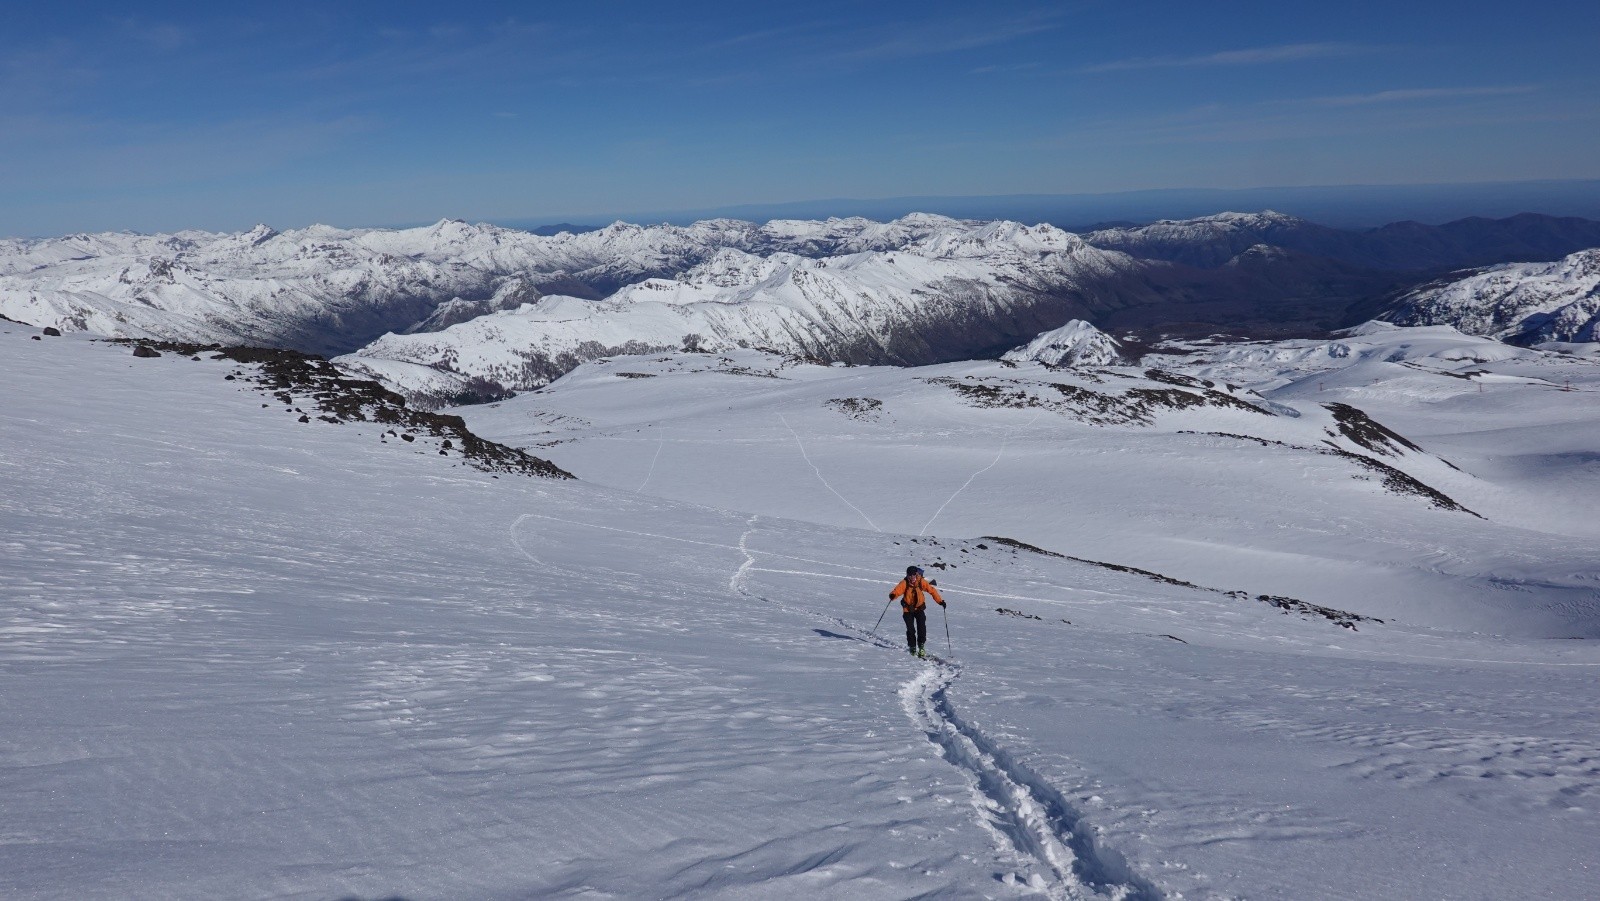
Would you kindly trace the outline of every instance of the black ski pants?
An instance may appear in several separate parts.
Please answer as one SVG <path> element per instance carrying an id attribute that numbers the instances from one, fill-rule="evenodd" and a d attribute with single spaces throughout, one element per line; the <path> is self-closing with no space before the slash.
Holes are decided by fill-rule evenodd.
<path id="1" fill-rule="evenodd" d="M 903 612 L 903 618 L 906 624 L 906 633 L 909 648 L 914 649 L 925 645 L 927 633 L 926 607 L 913 611 Z"/>

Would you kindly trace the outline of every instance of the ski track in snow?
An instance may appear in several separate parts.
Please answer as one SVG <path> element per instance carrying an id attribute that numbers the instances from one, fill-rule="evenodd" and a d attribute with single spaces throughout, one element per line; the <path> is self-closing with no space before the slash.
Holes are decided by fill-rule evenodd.
<path id="1" fill-rule="evenodd" d="M 666 440 L 664 436 L 658 440 L 658 445 L 646 475 L 644 479 L 635 491 L 642 492 L 652 479 L 663 448 Z"/>
<path id="2" fill-rule="evenodd" d="M 1020 881 L 1051 899 L 1107 898 L 1119 901 L 1155 901 L 1163 896 L 1153 885 L 1135 875 L 1120 854 L 1097 845 L 1091 828 L 1061 792 L 1033 771 L 1020 764 L 1002 747 L 960 717 L 949 700 L 947 690 L 960 674 L 960 665 L 951 663 L 929 668 L 902 686 L 900 693 L 901 704 L 909 718 L 950 764 L 967 772 L 980 820 L 999 846 L 1035 864 L 1040 869 Z"/>
<path id="3" fill-rule="evenodd" d="M 724 544 L 566 519 L 543 514 L 529 513 L 520 515 L 511 525 L 512 539 L 525 557 L 542 566 L 551 565 L 530 554 L 515 537 L 514 530 L 521 522 L 531 518 L 600 530 L 749 554 L 745 548 L 737 544 Z M 1048 603 L 1060 603 L 1062 599 L 994 592 L 948 582 L 943 586 L 990 599 L 1034 601 Z M 884 584 L 883 577 L 854 577 L 822 572 L 771 569 L 752 566 L 747 572 L 764 572 Z M 766 556 L 867 573 L 877 572 L 862 567 L 771 551 L 761 551 Z M 1054 586 L 1062 591 L 1078 593 L 1101 594 L 1113 599 L 1132 600 L 1130 596 L 1101 590 L 1066 586 Z"/>
<path id="4" fill-rule="evenodd" d="M 826 488 L 865 520 L 874 531 L 882 532 L 863 511 L 837 491 L 826 479 L 809 456 L 799 435 L 787 422 L 785 417 L 779 412 L 778 417 L 793 436 L 806 463 L 810 466 L 817 477 Z"/>
<path id="5" fill-rule="evenodd" d="M 1340 652 L 1351 659 L 1385 662 L 1423 662 L 1491 664 L 1518 667 L 1600 667 L 1600 663 L 1504 659 L 1411 654 L 1342 648 Z M 565 571 L 531 555 L 514 536 L 516 525 L 530 518 L 601 530 L 744 553 L 745 549 L 736 544 L 724 544 L 588 523 L 540 514 L 520 515 L 511 525 L 512 540 L 525 557 L 537 564 L 555 571 Z M 941 586 L 988 599 L 1032 601 L 1053 604 L 1063 603 L 1063 599 L 995 592 L 948 582 Z M 762 572 L 882 584 L 883 578 L 856 577 L 824 572 L 773 569 L 751 566 L 745 573 Z M 762 551 L 766 556 L 862 572 L 876 572 L 861 567 L 770 551 Z M 1054 586 L 1058 591 L 1104 595 L 1108 601 L 1138 600 L 1130 595 L 1080 587 Z M 1226 635 L 1187 624 L 1183 627 L 1189 633 L 1209 636 L 1224 642 L 1252 639 L 1250 635 Z"/>
<path id="6" fill-rule="evenodd" d="M 731 578 L 729 584 L 730 590 L 742 595 L 749 595 L 746 586 L 748 575 L 755 563 L 755 558 L 748 548 L 747 543 L 749 536 L 755 531 L 758 515 L 752 515 L 747 522 L 747 528 L 740 538 L 738 548 L 745 558 Z"/>
<path id="7" fill-rule="evenodd" d="M 962 771 L 968 780 L 978 823 L 990 834 L 998 850 L 1032 872 L 1016 881 L 1054 901 L 1099 897 L 1121 901 L 1160 901 L 1160 892 L 1133 873 L 1120 854 L 1097 845 L 1088 824 L 1062 793 L 1040 776 L 1015 761 L 1008 752 L 958 715 L 946 692 L 962 670 L 955 661 L 934 661 L 900 686 L 898 694 L 905 714 L 948 763 Z M 836 578 L 881 584 L 884 580 L 756 567 L 756 554 L 747 543 L 758 527 L 759 515 L 750 516 L 736 546 L 566 520 L 537 514 L 523 514 L 510 526 L 513 541 L 528 559 L 536 561 L 515 536 L 516 525 L 531 517 L 569 524 L 737 551 L 744 557 L 730 578 L 729 589 L 733 593 L 821 619 L 852 632 L 863 641 L 881 649 L 897 650 L 899 645 L 842 618 L 795 606 L 749 591 L 748 578 L 753 571 Z M 790 555 L 761 551 L 775 556 L 801 560 Z"/>
<path id="8" fill-rule="evenodd" d="M 1006 435 L 994 459 L 986 466 L 972 474 L 936 511 L 924 525 L 918 535 L 925 536 L 927 531 L 949 505 L 980 476 L 996 466 L 1003 457 L 1011 439 L 1017 432 L 1032 426 L 1043 412 L 1041 409 L 1025 426 L 1010 429 Z"/>

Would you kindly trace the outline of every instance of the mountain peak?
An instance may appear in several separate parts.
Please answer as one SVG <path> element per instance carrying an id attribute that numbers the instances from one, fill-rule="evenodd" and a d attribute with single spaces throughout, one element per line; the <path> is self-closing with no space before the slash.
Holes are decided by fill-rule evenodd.
<path id="1" fill-rule="evenodd" d="M 258 245 L 279 235 L 278 231 L 263 223 L 259 223 L 242 235 L 246 242 L 252 245 Z"/>
<path id="2" fill-rule="evenodd" d="M 1073 319 L 1061 327 L 1039 334 L 1028 344 L 1005 353 L 1001 359 L 1013 362 L 1035 361 L 1050 366 L 1103 366 L 1113 364 L 1121 360 L 1120 346 L 1117 341 L 1088 322 Z"/>

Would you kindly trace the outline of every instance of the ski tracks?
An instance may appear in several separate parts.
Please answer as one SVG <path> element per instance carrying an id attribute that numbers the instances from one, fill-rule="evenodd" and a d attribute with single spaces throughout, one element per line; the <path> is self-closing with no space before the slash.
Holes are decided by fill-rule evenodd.
<path id="1" fill-rule="evenodd" d="M 778 417 L 794 438 L 805 461 L 812 469 L 819 481 L 835 496 L 859 515 L 875 531 L 882 531 L 863 511 L 833 487 L 822 474 L 820 470 L 810 458 L 798 433 L 787 422 L 785 417 L 779 412 Z"/>
<path id="2" fill-rule="evenodd" d="M 644 479 L 635 491 L 642 492 L 652 479 L 658 462 L 665 444 L 665 437 L 663 436 L 658 441 L 658 445 L 650 464 L 646 475 Z"/>
<path id="3" fill-rule="evenodd" d="M 947 690 L 961 672 L 961 665 L 951 662 L 935 662 L 920 668 L 916 676 L 901 685 L 898 694 L 904 713 L 948 763 L 966 773 L 980 821 L 1002 851 L 1020 857 L 1028 871 L 1018 883 L 1057 901 L 1100 898 L 1116 901 L 1160 901 L 1164 896 L 1152 884 L 1136 875 L 1118 852 L 1099 845 L 1088 823 L 1060 791 L 959 715 L 948 697 Z M 781 603 L 751 590 L 749 579 L 754 572 L 790 572 L 757 567 L 757 553 L 748 543 L 758 529 L 759 515 L 750 515 L 736 547 L 744 558 L 728 581 L 731 593 L 818 617 L 854 633 L 857 638 L 876 647 L 894 650 L 899 646 L 840 617 Z M 515 538 L 515 527 L 528 517 L 556 519 L 529 513 L 512 524 L 512 538 L 524 555 L 537 562 Z M 826 573 L 793 573 L 820 576 Z"/>
<path id="4" fill-rule="evenodd" d="M 747 521 L 745 530 L 741 535 L 736 548 L 746 557 L 729 580 L 729 589 L 738 595 L 762 601 L 787 610 L 820 618 L 830 624 L 841 627 L 853 633 L 861 641 L 883 648 L 894 647 L 889 642 L 861 629 L 843 618 L 793 606 L 751 591 L 748 585 L 750 574 L 754 572 L 770 572 L 821 576 L 826 574 L 795 572 L 768 569 L 757 567 L 755 553 L 748 546 L 748 541 L 757 528 L 759 515 L 752 515 Z M 860 579 L 881 584 L 881 580 Z"/>
<path id="5" fill-rule="evenodd" d="M 1023 878 L 1024 885 L 1058 901 L 1100 897 L 1117 901 L 1158 901 L 1163 895 L 1152 885 L 1135 875 L 1120 854 L 1097 844 L 1089 826 L 1062 793 L 1037 774 L 1015 761 L 1009 753 L 959 716 L 947 696 L 949 686 L 962 672 L 959 663 L 939 662 L 925 667 L 899 689 L 900 702 L 906 714 L 948 762 L 968 775 L 981 821 L 999 847 L 1016 853 L 1032 864 L 1034 871 Z M 760 571 L 748 542 L 757 528 L 758 516 L 751 515 L 737 545 L 745 559 L 730 579 L 729 589 L 744 596 L 769 600 L 748 590 L 749 574 Z M 899 647 L 838 617 L 825 617 L 882 649 Z"/>
<path id="6" fill-rule="evenodd" d="M 729 588 L 737 594 L 749 596 L 746 587 L 749 574 L 755 563 L 755 557 L 748 548 L 747 543 L 750 535 L 755 531 L 758 515 L 751 515 L 746 524 L 746 530 L 742 533 L 738 543 L 738 550 L 745 556 L 744 560 L 730 579 Z"/>
<path id="7" fill-rule="evenodd" d="M 977 478 L 996 466 L 1004 456 L 1011 439 L 1016 433 L 1033 425 L 1044 411 L 1040 410 L 1025 426 L 1011 429 L 1003 440 L 1002 444 L 995 457 L 988 465 L 973 473 L 938 509 L 924 525 L 918 535 L 922 536 L 926 535 L 927 531 L 949 505 L 974 482 Z"/>
<path id="8" fill-rule="evenodd" d="M 961 671 L 958 664 L 939 664 L 928 668 L 902 686 L 899 699 L 907 715 L 950 764 L 967 772 L 982 824 L 991 832 L 998 846 L 1019 855 L 1034 865 L 1034 872 L 1025 875 L 1020 882 L 1052 899 L 1108 898 L 1117 901 L 1155 901 L 1163 896 L 1153 885 L 1135 875 L 1120 854 L 1097 844 L 1090 827 L 1063 794 L 958 715 L 947 696 L 948 688 Z"/>

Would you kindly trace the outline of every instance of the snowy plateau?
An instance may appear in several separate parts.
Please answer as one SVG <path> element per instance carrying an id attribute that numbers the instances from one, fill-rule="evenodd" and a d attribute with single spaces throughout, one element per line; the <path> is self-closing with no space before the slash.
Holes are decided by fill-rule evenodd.
<path id="1" fill-rule="evenodd" d="M 1232 215 L 1195 227 L 1241 248 L 1184 263 L 1132 255 L 1049 227 L 943 220 L 717 223 L 538 236 L 448 222 L 424 229 L 81 236 L 0 245 L 0 798 L 0 896 L 8 898 L 516 898 L 1579 899 L 1600 897 L 1600 517 L 1600 345 L 1575 334 L 1509 343 L 1503 325 L 1363 323 L 1312 338 L 1120 340 L 1125 332 L 1079 310 L 1115 311 L 1176 273 L 1277 265 L 1255 218 Z M 910 657 L 888 591 L 909 565 L 922 566 L 950 603 L 930 613 L 929 660 Z M 1527 271 L 1532 287 L 1592 271 L 1571 261 L 1453 276 Z M 434 410 L 415 401 L 482 389 L 501 399 Z M 1580 298 L 1542 287 L 1517 309 L 1561 310 Z M 285 350 L 219 348 L 214 342 L 353 352 L 330 361 Z"/>

